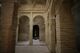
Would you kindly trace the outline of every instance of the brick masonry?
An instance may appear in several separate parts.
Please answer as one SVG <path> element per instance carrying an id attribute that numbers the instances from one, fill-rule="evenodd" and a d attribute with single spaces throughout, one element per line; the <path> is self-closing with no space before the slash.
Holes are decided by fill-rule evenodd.
<path id="1" fill-rule="evenodd" d="M 60 8 L 59 15 L 60 13 L 60 31 L 61 45 L 61 53 L 75 53 L 76 49 L 75 51 L 76 47 L 75 49 L 76 42 L 75 44 L 76 37 L 74 31 L 75 33 L 74 26 L 74 17 L 72 16 L 71 9 L 71 7 L 68 2 L 68 5 L 66 2 L 64 5 L 63 3 L 61 7 Z"/>

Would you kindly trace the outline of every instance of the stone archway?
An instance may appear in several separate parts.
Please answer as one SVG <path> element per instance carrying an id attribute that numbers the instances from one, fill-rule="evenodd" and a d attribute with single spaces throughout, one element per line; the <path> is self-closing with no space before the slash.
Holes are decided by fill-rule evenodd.
<path id="1" fill-rule="evenodd" d="M 18 37 L 18 41 L 28 41 L 29 39 L 29 17 L 27 16 L 21 16 L 19 19 L 19 24 Z"/>
<path id="2" fill-rule="evenodd" d="M 37 16 L 35 16 L 33 20 L 33 25 L 38 25 L 39 27 L 39 40 L 41 41 L 45 41 L 45 23 L 44 25 L 45 22 L 44 17 L 39 15 Z"/>

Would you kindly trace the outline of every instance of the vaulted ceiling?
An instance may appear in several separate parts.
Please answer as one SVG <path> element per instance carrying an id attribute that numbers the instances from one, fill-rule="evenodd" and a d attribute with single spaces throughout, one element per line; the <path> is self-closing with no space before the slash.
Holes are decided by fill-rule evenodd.
<path id="1" fill-rule="evenodd" d="M 18 0 L 20 4 L 38 4 L 45 5 L 47 1 L 48 0 Z"/>
<path id="2" fill-rule="evenodd" d="M 18 0 L 18 1 L 20 8 L 18 9 L 22 10 L 26 9 L 24 10 L 31 10 L 29 9 L 33 10 L 35 9 L 36 10 L 44 10 L 48 9 L 48 8 L 50 5 L 52 0 Z"/>
<path id="3" fill-rule="evenodd" d="M 53 10 L 54 9 L 54 5 L 58 4 L 56 3 L 62 3 L 60 2 L 66 3 L 74 1 L 72 0 L 18 0 L 19 5 L 20 3 L 20 8 L 18 9 L 25 10 L 23 9 L 27 10 L 31 10 L 29 9 L 34 10 L 34 9 L 37 10 L 41 10 L 52 9 Z M 52 7 L 52 8 L 51 9 L 51 7 Z"/>

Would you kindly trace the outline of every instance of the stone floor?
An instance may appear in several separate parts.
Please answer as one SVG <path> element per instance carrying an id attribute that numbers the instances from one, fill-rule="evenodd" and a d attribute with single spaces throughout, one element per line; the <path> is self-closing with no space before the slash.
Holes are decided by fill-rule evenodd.
<path id="1" fill-rule="evenodd" d="M 41 41 L 37 40 L 34 40 L 33 38 L 33 45 L 45 45 L 45 43 Z M 29 45 L 29 41 L 25 42 L 24 40 L 23 42 L 19 42 L 18 41 L 17 46 L 24 46 L 22 45 L 26 46 Z"/>
<path id="2" fill-rule="evenodd" d="M 28 45 L 27 46 L 28 42 L 22 42 L 21 44 L 21 42 L 16 45 L 16 48 L 15 53 L 49 53 L 49 51 L 46 45 L 44 44 L 46 43 L 41 42 L 38 40 L 33 40 L 33 46 Z"/>

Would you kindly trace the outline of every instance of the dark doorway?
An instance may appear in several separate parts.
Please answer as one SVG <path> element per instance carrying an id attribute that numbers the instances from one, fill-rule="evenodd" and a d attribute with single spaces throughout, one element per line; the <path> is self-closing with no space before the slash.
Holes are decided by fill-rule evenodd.
<path id="1" fill-rule="evenodd" d="M 33 28 L 33 39 L 37 40 L 38 38 L 39 40 L 39 26 L 38 25 L 34 25 Z"/>

